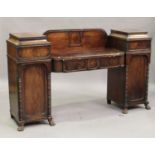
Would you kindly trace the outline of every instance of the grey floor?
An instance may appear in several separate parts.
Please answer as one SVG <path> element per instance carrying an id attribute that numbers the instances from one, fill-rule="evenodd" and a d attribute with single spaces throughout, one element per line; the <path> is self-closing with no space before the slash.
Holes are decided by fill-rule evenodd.
<path id="1" fill-rule="evenodd" d="M 15 122 L 10 118 L 9 109 L 9 102 L 7 81 L 0 81 L 0 137 L 75 137 L 73 138 L 82 137 L 134 137 L 155 137 L 155 103 L 154 105 L 155 97 L 155 86 L 150 83 L 149 88 L 149 99 L 152 110 L 145 110 L 143 105 L 133 109 L 131 109 L 127 115 L 123 115 L 120 109 L 115 104 L 109 105 L 106 104 L 106 77 L 101 82 L 101 78 L 90 83 L 90 81 L 85 79 L 82 80 L 80 79 L 83 73 L 80 75 L 76 73 L 66 75 L 57 75 L 53 74 L 52 77 L 53 82 L 52 85 L 52 92 L 53 114 L 54 119 L 56 123 L 56 126 L 52 127 L 48 125 L 47 121 L 35 124 L 27 125 L 26 124 L 24 132 L 17 132 L 17 126 Z M 93 73 L 88 73 L 87 79 L 92 75 L 98 73 L 94 71 Z"/>

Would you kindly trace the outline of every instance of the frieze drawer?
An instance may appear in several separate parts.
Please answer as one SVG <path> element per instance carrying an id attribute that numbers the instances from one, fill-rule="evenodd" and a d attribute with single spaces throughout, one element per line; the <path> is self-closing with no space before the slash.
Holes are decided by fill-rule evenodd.
<path id="1" fill-rule="evenodd" d="M 150 40 L 144 40 L 140 41 L 133 41 L 129 42 L 128 46 L 128 50 L 132 50 L 141 49 L 150 49 L 151 45 L 150 47 L 151 43 Z"/>
<path id="2" fill-rule="evenodd" d="M 42 46 L 38 47 L 32 47 L 20 48 L 18 53 L 18 57 L 21 59 L 37 59 L 48 58 L 50 55 L 50 50 L 48 46 L 46 47 L 47 46 L 42 47 L 44 46 L 40 47 Z"/>
<path id="3" fill-rule="evenodd" d="M 99 59 L 95 58 L 91 58 L 93 59 L 88 59 L 87 66 L 88 64 L 88 68 L 89 70 L 94 69 L 98 69 L 99 67 Z"/>
<path id="4" fill-rule="evenodd" d="M 78 71 L 87 70 L 87 60 L 85 59 L 79 59 L 75 60 L 65 60 L 63 63 L 63 71 L 65 72 L 74 71 Z"/>
<path id="5" fill-rule="evenodd" d="M 100 68 L 103 68 L 110 67 L 108 68 L 113 67 L 117 66 L 115 67 L 120 66 L 124 66 L 124 56 L 118 56 L 114 57 L 106 57 L 100 58 Z"/>

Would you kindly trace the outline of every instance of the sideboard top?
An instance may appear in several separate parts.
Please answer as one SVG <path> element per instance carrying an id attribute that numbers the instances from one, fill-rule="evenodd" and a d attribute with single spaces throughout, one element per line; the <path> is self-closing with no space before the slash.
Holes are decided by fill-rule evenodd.
<path id="1" fill-rule="evenodd" d="M 104 29 L 98 28 L 86 28 L 88 29 L 84 28 L 86 29 L 61 29 L 47 30 L 48 31 L 44 32 L 44 35 L 46 35 L 50 33 L 63 32 L 61 33 L 68 32 L 85 32 L 89 31 L 87 32 L 92 31 L 99 31 L 105 33 L 106 33 Z"/>
<path id="2" fill-rule="evenodd" d="M 45 35 L 41 35 L 36 33 L 12 33 L 14 34 L 10 34 L 10 38 L 6 41 L 8 41 L 16 45 L 17 46 L 23 46 L 38 45 L 49 45 L 51 44 L 47 41 L 46 37 L 47 38 Z"/>
<path id="3" fill-rule="evenodd" d="M 16 39 L 21 41 L 32 40 L 37 40 L 46 39 L 46 36 L 45 35 L 41 35 L 36 33 L 12 33 L 14 34 L 10 34 L 10 37 L 16 38 Z"/>
<path id="4" fill-rule="evenodd" d="M 117 29 L 118 30 L 112 29 L 111 32 L 115 33 L 113 32 L 118 33 L 129 35 L 130 33 L 130 35 L 133 34 L 148 34 L 148 32 L 134 29 L 119 29 L 121 30 Z"/>
<path id="5" fill-rule="evenodd" d="M 116 30 L 112 29 L 111 32 L 110 36 L 116 37 L 119 38 L 129 40 L 140 39 L 144 39 L 147 40 L 145 39 L 150 40 L 151 39 L 148 34 L 148 32 L 144 31 L 137 30 L 133 29 L 124 29 Z"/>

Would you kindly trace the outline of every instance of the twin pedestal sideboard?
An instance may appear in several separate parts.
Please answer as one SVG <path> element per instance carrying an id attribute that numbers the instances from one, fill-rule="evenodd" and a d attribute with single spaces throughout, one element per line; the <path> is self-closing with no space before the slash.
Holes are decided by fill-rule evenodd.
<path id="1" fill-rule="evenodd" d="M 148 98 L 148 81 L 149 67 L 151 52 L 151 38 L 149 38 L 147 32 L 119 30 L 111 30 L 111 34 L 109 36 L 103 29 L 75 29 L 73 30 L 50 30 L 44 33 L 44 35 L 22 33 L 10 34 L 10 37 L 7 41 L 8 72 L 9 86 L 10 108 L 11 117 L 17 122 L 19 131 L 23 131 L 25 123 L 28 123 L 47 119 L 50 125 L 54 125 L 54 124 L 51 112 L 51 72 L 62 72 L 66 73 L 70 72 L 103 69 L 108 68 L 107 97 L 107 103 L 111 105 L 111 101 L 118 103 L 123 110 L 122 112 L 126 115 L 129 107 L 137 106 L 139 104 L 144 104 L 146 109 L 150 109 Z"/>

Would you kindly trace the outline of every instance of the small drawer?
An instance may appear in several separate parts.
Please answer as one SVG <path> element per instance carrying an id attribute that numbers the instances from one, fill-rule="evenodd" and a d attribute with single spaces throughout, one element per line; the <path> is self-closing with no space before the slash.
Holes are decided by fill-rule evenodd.
<path id="1" fill-rule="evenodd" d="M 128 50 L 141 49 L 150 49 L 151 44 L 150 41 L 151 40 L 146 40 L 142 41 L 135 41 L 129 42 L 128 46 Z"/>
<path id="2" fill-rule="evenodd" d="M 63 71 L 65 72 L 74 71 L 78 71 L 87 70 L 87 61 L 84 59 L 81 59 L 77 60 L 64 60 L 63 67 Z"/>
<path id="3" fill-rule="evenodd" d="M 104 68 L 109 67 L 107 68 L 118 66 L 124 66 L 124 56 L 117 56 L 115 57 L 109 57 L 101 58 L 100 61 L 100 68 Z"/>
<path id="4" fill-rule="evenodd" d="M 31 47 L 23 48 L 19 49 L 18 53 L 18 57 L 22 59 L 33 59 L 38 58 L 36 59 L 40 58 L 40 59 L 50 56 L 50 51 L 49 47 L 42 46 L 40 47 Z"/>
<path id="5" fill-rule="evenodd" d="M 98 69 L 99 65 L 99 60 L 94 58 L 92 59 L 88 59 L 88 69 Z"/>

